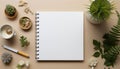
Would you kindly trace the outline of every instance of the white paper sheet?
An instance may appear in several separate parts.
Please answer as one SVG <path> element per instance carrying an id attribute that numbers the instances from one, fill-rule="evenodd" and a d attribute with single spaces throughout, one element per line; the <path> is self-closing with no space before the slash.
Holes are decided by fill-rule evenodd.
<path id="1" fill-rule="evenodd" d="M 40 14 L 36 16 L 38 17 L 37 21 L 40 21 L 36 23 L 40 25 L 37 26 L 38 29 L 39 27 L 39 30 L 37 30 L 39 37 L 36 38 L 40 39 L 36 42 L 40 43 L 36 45 L 40 47 L 36 49 L 40 51 L 37 52 L 38 56 L 37 54 L 38 59 L 36 60 L 47 61 L 55 61 L 53 60 L 58 61 L 79 61 L 84 60 L 84 38 L 83 33 L 84 35 L 84 29 L 83 12 L 71 12 L 59 11 L 61 12 L 57 11 L 45 11 L 41 12 L 36 12 Z"/>

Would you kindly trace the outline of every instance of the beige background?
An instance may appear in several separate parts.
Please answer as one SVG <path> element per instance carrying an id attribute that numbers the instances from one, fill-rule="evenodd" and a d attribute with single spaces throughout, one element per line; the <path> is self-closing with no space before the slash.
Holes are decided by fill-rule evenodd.
<path id="1" fill-rule="evenodd" d="M 89 65 L 88 67 L 88 62 L 92 55 L 94 51 L 93 48 L 92 40 L 95 39 L 101 40 L 104 33 L 109 30 L 112 25 L 116 24 L 117 20 L 117 16 L 114 14 L 113 13 L 111 17 L 107 22 L 107 23 L 102 24 L 98 25 L 94 25 L 90 23 L 86 20 L 86 17 L 84 17 L 84 25 L 85 25 L 84 29 L 85 33 L 84 42 L 85 52 L 84 57 L 85 55 L 85 60 L 82 62 L 37 62 L 35 59 L 35 15 L 27 14 L 24 13 L 24 7 L 18 7 L 18 4 L 19 0 L 0 0 L 0 26 L 4 24 L 8 24 L 12 26 L 16 32 L 17 34 L 14 38 L 10 40 L 6 40 L 0 37 L 0 51 L 0 55 L 4 52 L 8 51 L 4 49 L 1 46 L 2 45 L 4 44 L 9 45 L 14 48 L 21 50 L 29 54 L 30 55 L 30 59 L 28 59 L 14 53 L 10 52 L 13 56 L 13 60 L 11 64 L 9 65 L 4 65 L 0 59 L 0 69 L 15 69 L 16 66 L 19 60 L 31 61 L 30 62 L 30 69 L 90 69 Z M 35 13 L 37 11 L 82 11 L 86 12 L 89 4 L 90 4 L 89 0 L 26 0 L 28 3 L 28 5 L 33 12 Z M 19 13 L 18 18 L 14 20 L 11 20 L 7 19 L 4 13 L 4 11 L 6 4 L 10 4 L 14 5 L 17 9 Z M 26 32 L 20 29 L 18 22 L 20 17 L 22 17 L 23 16 L 27 16 L 31 18 L 33 22 L 33 26 L 32 26 L 31 30 L 30 30 Z M 27 37 L 30 42 L 30 46 L 26 48 L 21 48 L 20 44 L 19 39 L 21 35 L 23 35 Z M 104 69 L 103 62 L 104 61 L 99 58 L 99 62 L 96 68 L 97 69 Z M 119 9 L 120 4 L 120 0 L 114 0 L 114 5 L 119 12 L 120 12 L 120 7 Z M 117 61 L 115 66 L 114 69 L 119 69 L 120 65 L 120 57 Z"/>

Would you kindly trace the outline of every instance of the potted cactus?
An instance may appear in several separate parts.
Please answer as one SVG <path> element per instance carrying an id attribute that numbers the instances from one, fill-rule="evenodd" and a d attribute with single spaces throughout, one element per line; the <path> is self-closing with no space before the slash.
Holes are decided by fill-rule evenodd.
<path id="1" fill-rule="evenodd" d="M 95 24 L 99 24 L 106 21 L 110 16 L 112 12 L 113 8 L 113 4 L 108 0 L 94 0 L 92 1 L 91 2 L 91 3 L 88 9 L 88 11 L 87 18 L 89 22 Z"/>
<path id="2" fill-rule="evenodd" d="M 18 14 L 16 8 L 13 6 L 8 4 L 7 6 L 6 4 L 5 12 L 6 16 L 10 19 L 12 19 L 16 18 Z"/>

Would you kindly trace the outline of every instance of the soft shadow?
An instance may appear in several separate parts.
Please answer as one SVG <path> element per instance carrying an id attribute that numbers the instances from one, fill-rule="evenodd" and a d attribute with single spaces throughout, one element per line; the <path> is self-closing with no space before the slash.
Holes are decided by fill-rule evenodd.
<path id="1" fill-rule="evenodd" d="M 16 36 L 14 36 L 10 39 L 6 39 L 6 44 L 7 42 L 10 46 L 14 46 L 14 43 L 16 43 Z"/>
<path id="2" fill-rule="evenodd" d="M 50 60 L 52 61 L 36 61 L 39 63 L 82 63 L 84 61 L 63 61 L 65 60 L 61 61 L 55 60 L 57 61 L 53 60 L 55 61 Z"/>

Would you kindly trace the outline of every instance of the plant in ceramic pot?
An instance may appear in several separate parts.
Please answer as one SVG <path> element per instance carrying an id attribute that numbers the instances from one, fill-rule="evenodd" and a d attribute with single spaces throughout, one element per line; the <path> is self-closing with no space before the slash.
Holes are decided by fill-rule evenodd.
<path id="1" fill-rule="evenodd" d="M 87 18 L 89 22 L 95 24 L 99 24 L 107 20 L 110 16 L 112 12 L 113 8 L 113 4 L 108 0 L 93 0 L 95 1 L 91 1 L 91 3 L 88 9 L 88 11 Z"/>
<path id="2" fill-rule="evenodd" d="M 8 4 L 7 6 L 6 4 L 5 12 L 6 16 L 10 19 L 12 19 L 16 18 L 18 14 L 16 8 L 13 6 Z"/>

